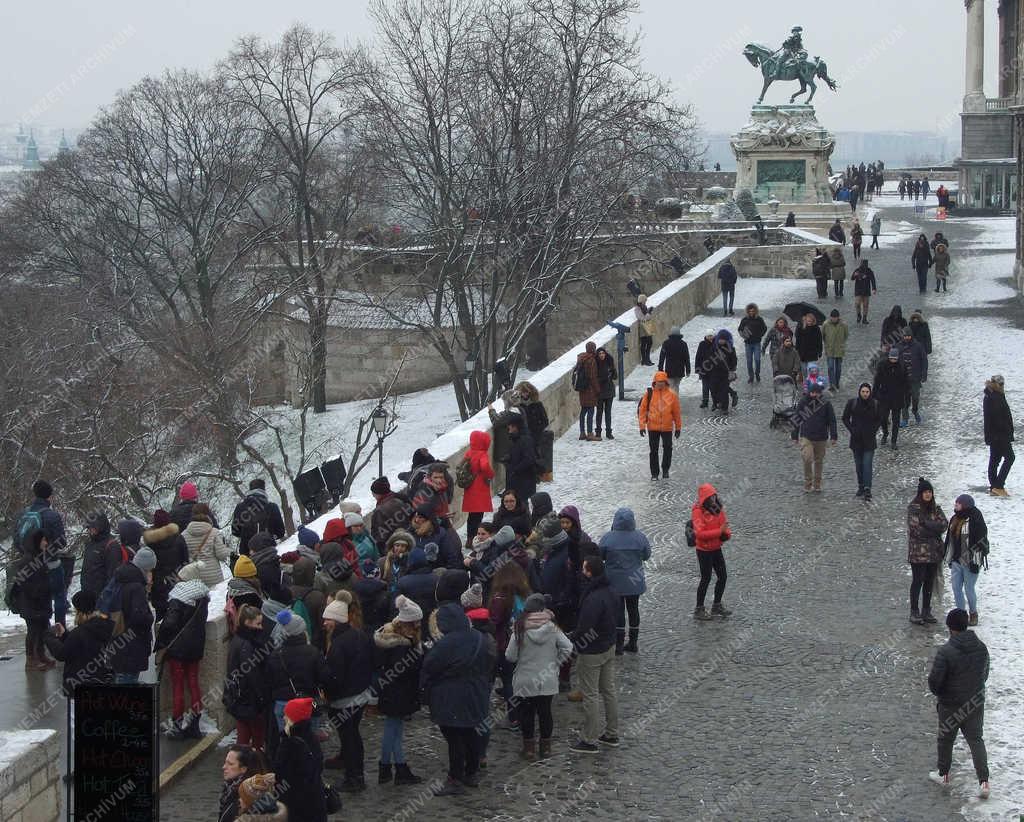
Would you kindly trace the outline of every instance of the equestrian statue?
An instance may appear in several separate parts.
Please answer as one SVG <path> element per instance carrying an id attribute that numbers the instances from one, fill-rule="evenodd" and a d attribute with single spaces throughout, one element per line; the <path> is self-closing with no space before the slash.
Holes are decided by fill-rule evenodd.
<path id="1" fill-rule="evenodd" d="M 755 43 L 746 44 L 743 54 L 753 66 L 761 68 L 764 83 L 761 94 L 757 102 L 762 103 L 769 86 L 776 81 L 799 81 L 800 89 L 791 96 L 790 103 L 810 89 L 810 94 L 804 102 L 809 105 L 816 91 L 815 78 L 824 80 L 831 90 L 837 90 L 837 83 L 829 77 L 826 64 L 817 56 L 810 61 L 802 42 L 802 28 L 798 26 L 793 28 L 780 49 L 774 51 L 763 45 Z"/>

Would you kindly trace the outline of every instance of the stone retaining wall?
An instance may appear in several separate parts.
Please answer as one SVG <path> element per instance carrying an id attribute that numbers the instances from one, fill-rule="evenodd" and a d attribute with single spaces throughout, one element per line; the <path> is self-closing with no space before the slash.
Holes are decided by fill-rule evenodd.
<path id="1" fill-rule="evenodd" d="M 60 747 L 58 732 L 51 730 L 30 730 L 15 732 L 0 731 L 0 819 L 4 822 L 57 822 L 61 816 L 61 799 L 59 767 Z"/>

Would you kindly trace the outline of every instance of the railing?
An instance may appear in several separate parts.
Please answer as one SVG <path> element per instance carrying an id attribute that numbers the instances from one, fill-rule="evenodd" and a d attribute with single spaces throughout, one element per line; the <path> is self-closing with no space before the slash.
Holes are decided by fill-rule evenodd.
<path id="1" fill-rule="evenodd" d="M 1000 98 L 991 98 L 986 100 L 986 111 L 1000 111 L 1005 110 L 1015 103 L 1015 97 L 1002 97 Z"/>

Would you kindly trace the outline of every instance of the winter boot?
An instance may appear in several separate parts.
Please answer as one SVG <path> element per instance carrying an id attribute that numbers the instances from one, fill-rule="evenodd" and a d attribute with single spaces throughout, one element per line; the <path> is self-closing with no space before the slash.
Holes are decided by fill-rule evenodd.
<path id="1" fill-rule="evenodd" d="M 45 671 L 50 668 L 35 655 L 30 655 L 26 654 L 25 669 L 27 671 Z"/>
<path id="2" fill-rule="evenodd" d="M 423 781 L 421 776 L 414 775 L 407 763 L 395 763 L 395 772 L 394 785 L 408 785 L 419 784 Z"/>
<path id="3" fill-rule="evenodd" d="M 709 621 L 713 619 L 712 615 L 708 613 L 704 606 L 698 606 L 693 613 L 693 618 L 702 621 Z"/>
<path id="4" fill-rule="evenodd" d="M 728 617 L 733 613 L 732 610 L 727 609 L 721 602 L 712 604 L 711 614 L 714 616 Z"/>
<path id="5" fill-rule="evenodd" d="M 339 790 L 344 793 L 356 793 L 364 791 L 366 787 L 364 775 L 355 776 L 346 776 Z"/>
<path id="6" fill-rule="evenodd" d="M 638 653 L 638 642 L 639 628 L 629 628 L 629 640 L 624 649 L 625 652 L 634 653 Z"/>
<path id="7" fill-rule="evenodd" d="M 551 756 L 552 748 L 552 741 L 550 738 L 544 739 L 543 738 L 539 740 L 539 745 L 538 758 L 543 759 Z"/>
<path id="8" fill-rule="evenodd" d="M 183 717 L 179 719 L 172 718 L 165 733 L 166 738 L 173 740 L 182 740 L 186 738 L 186 731 L 187 725 L 186 721 Z"/>
<path id="9" fill-rule="evenodd" d="M 922 611 L 921 618 L 924 623 L 931 624 L 936 624 L 938 620 L 932 613 L 930 608 L 927 608 Z"/>
<path id="10" fill-rule="evenodd" d="M 386 784 L 392 782 L 392 765 L 388 763 L 379 762 L 378 769 L 378 784 Z M 396 771 L 399 766 L 396 766 Z"/>
<path id="11" fill-rule="evenodd" d="M 917 607 L 913 607 L 910 614 L 909 621 L 914 624 L 919 625 L 924 624 L 924 621 L 918 608 Z"/>
<path id="12" fill-rule="evenodd" d="M 525 739 L 524 737 L 521 753 L 521 758 L 527 761 L 535 761 L 537 757 L 536 746 L 536 741 L 533 739 Z"/>
<path id="13" fill-rule="evenodd" d="M 616 631 L 615 656 L 620 656 L 624 654 L 625 636 L 625 628 L 618 628 Z"/>
<path id="14" fill-rule="evenodd" d="M 203 734 L 200 728 L 200 714 L 191 714 L 187 723 L 183 728 L 184 739 L 203 739 Z"/>
<path id="15" fill-rule="evenodd" d="M 608 429 L 606 433 L 606 439 L 609 440 L 613 440 L 614 438 L 611 429 Z"/>
<path id="16" fill-rule="evenodd" d="M 969 626 L 977 626 L 979 623 L 979 616 L 977 612 L 971 612 L 969 615 Z"/>

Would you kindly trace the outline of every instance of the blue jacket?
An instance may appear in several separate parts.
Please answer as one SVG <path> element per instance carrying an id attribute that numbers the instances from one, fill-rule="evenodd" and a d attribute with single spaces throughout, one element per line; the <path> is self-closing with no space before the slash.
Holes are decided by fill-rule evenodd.
<path id="1" fill-rule="evenodd" d="M 492 674 L 496 656 L 495 639 L 472 628 L 469 620 L 458 603 L 448 602 L 436 610 L 436 625 L 443 635 L 426 654 L 421 669 L 421 689 L 426 692 L 432 721 L 440 727 L 474 728 L 488 717 Z"/>
<path id="2" fill-rule="evenodd" d="M 928 365 L 926 352 L 922 344 L 915 339 L 909 343 L 903 342 L 898 345 L 898 350 L 900 354 L 900 361 L 906 369 L 912 382 L 920 382 L 927 379 Z"/>
<path id="3" fill-rule="evenodd" d="M 559 545 L 553 548 L 542 564 L 540 572 L 541 592 L 551 597 L 551 609 L 564 608 L 575 605 L 577 598 L 575 570 L 572 565 L 569 552 L 570 546 L 567 534 L 565 540 Z"/>
<path id="4" fill-rule="evenodd" d="M 718 277 L 721 281 L 723 287 L 734 287 L 738 277 L 736 269 L 731 262 L 726 262 L 719 268 Z"/>
<path id="5" fill-rule="evenodd" d="M 599 542 L 600 554 L 605 563 L 605 570 L 612 592 L 619 596 L 643 594 L 646 590 L 643 563 L 651 557 L 651 546 L 643 531 L 636 530 L 634 511 L 628 508 L 619 508 L 613 518 L 612 530 L 604 535 Z"/>
<path id="6" fill-rule="evenodd" d="M 438 579 L 430 567 L 425 565 L 417 568 L 407 568 L 403 574 L 398 578 L 396 585 L 396 595 L 403 595 L 415 602 L 421 609 L 423 613 L 423 620 L 428 620 L 436 605 L 435 593 Z"/>

